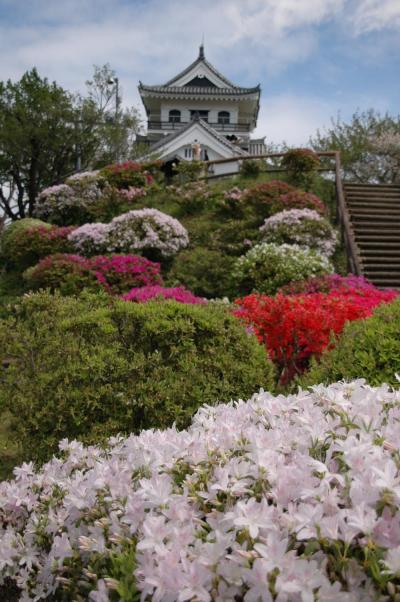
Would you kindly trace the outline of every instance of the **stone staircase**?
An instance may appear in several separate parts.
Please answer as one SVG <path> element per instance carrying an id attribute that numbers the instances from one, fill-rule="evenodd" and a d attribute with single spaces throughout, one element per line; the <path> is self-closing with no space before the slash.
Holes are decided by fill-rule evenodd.
<path id="1" fill-rule="evenodd" d="M 344 194 L 358 251 L 362 274 L 380 288 L 400 288 L 400 186 L 390 185 L 376 185 L 343 183 Z"/>

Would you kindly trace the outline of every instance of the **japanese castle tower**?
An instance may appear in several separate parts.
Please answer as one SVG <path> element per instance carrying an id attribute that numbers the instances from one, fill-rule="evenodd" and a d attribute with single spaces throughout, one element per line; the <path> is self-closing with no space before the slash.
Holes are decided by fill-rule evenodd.
<path id="1" fill-rule="evenodd" d="M 162 85 L 147 85 L 139 82 L 139 92 L 147 114 L 147 136 L 140 139 L 149 145 L 149 154 L 156 154 L 166 162 L 176 160 L 191 160 L 197 154 L 204 160 L 211 160 L 258 154 L 265 151 L 264 139 L 252 140 L 249 136 L 256 126 L 259 108 L 260 94 L 260 86 L 245 88 L 235 85 L 206 60 L 202 43 L 197 59 L 177 75 Z M 233 170 L 230 164 L 229 171 Z"/>

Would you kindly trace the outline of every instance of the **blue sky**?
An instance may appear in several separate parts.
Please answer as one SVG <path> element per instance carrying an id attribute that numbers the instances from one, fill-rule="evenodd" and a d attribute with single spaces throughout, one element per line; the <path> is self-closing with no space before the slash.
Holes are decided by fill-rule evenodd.
<path id="1" fill-rule="evenodd" d="M 84 91 L 86 80 L 90 78 L 94 65 L 110 64 L 116 71 L 122 86 L 125 104 L 141 107 L 137 91 L 138 80 L 153 84 L 165 82 L 197 57 L 199 43 L 204 33 L 206 58 L 238 85 L 262 85 L 262 100 L 257 135 L 265 135 L 267 140 L 276 143 L 286 140 L 289 144 L 305 144 L 316 129 L 329 125 L 330 119 L 338 114 L 348 120 L 355 111 L 372 108 L 398 116 L 400 95 L 400 0 L 51 0 L 0 0 L 0 79 L 18 79 L 26 70 L 36 66 L 41 74 L 73 91 Z"/>

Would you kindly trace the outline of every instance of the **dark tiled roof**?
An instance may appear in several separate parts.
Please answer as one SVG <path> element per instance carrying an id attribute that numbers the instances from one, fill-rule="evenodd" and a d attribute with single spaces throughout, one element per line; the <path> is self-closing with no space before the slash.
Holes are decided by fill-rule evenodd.
<path id="1" fill-rule="evenodd" d="M 188 73 L 195 67 L 201 64 L 205 65 L 214 75 L 227 84 L 228 87 L 237 87 L 233 83 L 224 76 L 210 63 L 205 59 L 204 52 L 204 45 L 200 45 L 199 54 L 198 58 L 194 61 L 186 68 L 167 82 L 166 82 L 165 86 L 169 86 L 184 76 Z"/>
<path id="2" fill-rule="evenodd" d="M 164 86 L 147 85 L 140 83 L 139 88 L 139 92 L 147 95 L 156 94 L 154 95 L 191 96 L 210 96 L 214 97 L 223 96 L 243 96 L 253 94 L 260 94 L 260 86 L 249 88 L 242 88 L 238 87 L 232 88 L 227 88 L 192 86 L 172 86 L 162 85 Z"/>

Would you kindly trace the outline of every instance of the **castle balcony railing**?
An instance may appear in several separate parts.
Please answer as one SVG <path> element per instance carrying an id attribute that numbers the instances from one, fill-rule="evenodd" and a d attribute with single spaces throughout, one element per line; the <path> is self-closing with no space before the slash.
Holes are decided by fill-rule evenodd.
<path id="1" fill-rule="evenodd" d="M 230 133 L 239 132 L 250 132 L 251 123 L 216 123 L 207 121 L 207 123 L 217 131 L 222 132 Z M 179 122 L 161 121 L 151 120 L 147 122 L 148 130 L 176 131 L 191 122 L 185 122 L 181 121 Z"/>

